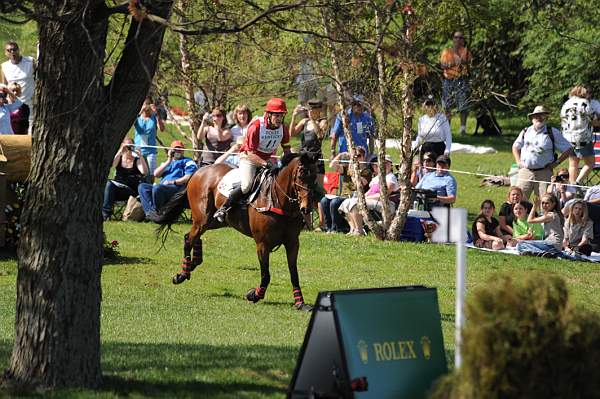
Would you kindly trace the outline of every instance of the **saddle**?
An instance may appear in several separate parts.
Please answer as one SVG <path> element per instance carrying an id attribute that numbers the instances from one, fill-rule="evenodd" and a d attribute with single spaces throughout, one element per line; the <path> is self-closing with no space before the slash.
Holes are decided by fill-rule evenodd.
<path id="1" fill-rule="evenodd" d="M 250 191 L 241 198 L 237 205 L 247 206 L 256 202 L 258 198 L 262 197 L 266 198 L 268 203 L 266 207 L 260 208 L 255 208 L 260 212 L 264 212 L 272 209 L 272 202 L 271 189 L 275 176 L 267 168 L 260 168 L 257 172 L 254 178 Z M 225 174 L 218 185 L 218 190 L 223 196 L 228 197 L 230 193 L 241 185 L 241 180 L 240 171 L 237 167 Z"/>

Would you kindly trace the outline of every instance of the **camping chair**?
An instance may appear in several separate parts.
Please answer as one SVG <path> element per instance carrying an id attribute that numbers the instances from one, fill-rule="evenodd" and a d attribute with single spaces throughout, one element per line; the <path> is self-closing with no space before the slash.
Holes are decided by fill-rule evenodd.
<path id="1" fill-rule="evenodd" d="M 600 132 L 593 132 L 594 150 L 594 155 L 595 159 L 594 166 L 592 170 L 589 174 L 586 181 L 585 180 L 585 185 L 590 186 L 596 185 L 600 184 Z"/>

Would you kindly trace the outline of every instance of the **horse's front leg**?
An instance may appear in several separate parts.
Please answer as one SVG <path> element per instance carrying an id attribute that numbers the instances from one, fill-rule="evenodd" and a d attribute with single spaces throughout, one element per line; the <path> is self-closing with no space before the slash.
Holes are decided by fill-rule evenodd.
<path id="1" fill-rule="evenodd" d="M 299 310 L 304 310 L 308 311 L 313 310 L 311 306 L 304 303 L 302 292 L 300 287 L 297 266 L 297 260 L 299 249 L 299 241 L 298 236 L 295 236 L 286 241 L 284 244 L 286 251 L 287 259 L 291 282 L 293 288 L 294 306 Z"/>
<path id="2" fill-rule="evenodd" d="M 263 299 L 265 295 L 266 290 L 270 282 L 269 260 L 270 252 L 270 248 L 263 244 L 257 244 L 257 254 L 259 259 L 261 270 L 261 281 L 259 285 L 255 288 L 250 289 L 246 294 L 246 298 L 247 300 L 255 303 Z"/>

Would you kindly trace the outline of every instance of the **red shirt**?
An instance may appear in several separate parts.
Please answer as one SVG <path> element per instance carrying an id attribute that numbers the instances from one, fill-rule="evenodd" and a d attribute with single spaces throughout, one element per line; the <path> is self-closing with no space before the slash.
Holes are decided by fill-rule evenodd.
<path id="1" fill-rule="evenodd" d="M 264 117 L 258 117 L 250 124 L 246 133 L 240 152 L 249 152 L 257 155 L 264 160 L 268 160 L 271 156 L 275 154 L 278 147 L 281 143 L 282 146 L 290 142 L 290 137 L 288 128 L 284 125 L 276 129 L 267 129 L 264 121 Z"/>

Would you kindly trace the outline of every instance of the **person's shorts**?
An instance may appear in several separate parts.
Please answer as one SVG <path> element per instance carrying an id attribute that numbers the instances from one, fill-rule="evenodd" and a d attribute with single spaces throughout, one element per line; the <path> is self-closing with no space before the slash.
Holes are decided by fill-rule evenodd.
<path id="1" fill-rule="evenodd" d="M 462 112 L 468 110 L 468 99 L 470 91 L 469 85 L 465 78 L 457 78 L 452 80 L 446 79 L 443 80 L 442 95 L 442 105 L 445 111 L 449 111 L 453 108 L 456 108 L 458 112 Z"/>
<path id="2" fill-rule="evenodd" d="M 587 157 L 594 156 L 594 150 L 593 141 L 589 141 L 585 146 L 578 148 L 576 148 L 574 144 L 573 147 L 576 158 L 583 158 Z"/>

